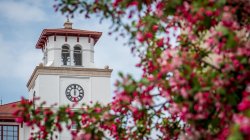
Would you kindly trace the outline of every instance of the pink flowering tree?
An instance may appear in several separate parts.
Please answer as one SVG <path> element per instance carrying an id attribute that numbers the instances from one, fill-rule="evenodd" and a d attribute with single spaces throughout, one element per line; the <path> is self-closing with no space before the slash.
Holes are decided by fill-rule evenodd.
<path id="1" fill-rule="evenodd" d="M 26 124 L 32 128 L 36 127 L 40 130 L 32 133 L 31 139 L 51 139 L 55 131 L 62 131 L 62 123 L 66 124 L 74 139 L 99 139 L 103 138 L 122 139 L 226 139 L 234 140 L 250 139 L 250 13 L 250 0 L 126 0 L 97 0 L 93 1 L 75 0 L 57 0 L 54 5 L 55 10 L 72 17 L 76 14 L 83 14 L 87 19 L 97 15 L 102 20 L 112 20 L 110 34 L 123 38 L 125 36 L 130 37 L 126 44 L 131 48 L 131 52 L 141 59 L 136 66 L 143 70 L 140 80 L 136 80 L 130 75 L 120 74 L 120 78 L 116 83 L 117 88 L 113 101 L 107 105 L 103 105 L 96 103 L 89 105 L 83 105 L 81 110 L 72 111 L 70 106 L 62 106 L 57 111 L 53 111 L 49 108 L 37 107 L 33 108 L 33 101 L 22 100 L 19 111 L 14 114 L 19 116 L 16 121 Z M 77 129 L 73 131 L 69 129 L 74 123 Z"/>

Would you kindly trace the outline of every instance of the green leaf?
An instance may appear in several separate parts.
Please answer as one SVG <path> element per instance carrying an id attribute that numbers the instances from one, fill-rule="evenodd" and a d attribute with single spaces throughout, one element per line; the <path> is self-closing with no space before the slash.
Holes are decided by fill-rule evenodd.
<path id="1" fill-rule="evenodd" d="M 122 79 L 124 76 L 122 72 L 118 72 L 118 74 Z"/>
<path id="2" fill-rule="evenodd" d="M 228 103 L 234 106 L 236 106 L 238 104 L 239 96 L 238 98 L 237 94 L 231 93 L 233 94 L 228 94 L 227 99 L 228 99 Z"/>
<path id="3" fill-rule="evenodd" d="M 234 39 L 235 36 L 234 33 L 230 33 L 229 32 L 228 37 L 226 45 L 228 49 L 229 47 L 229 49 L 234 47 L 238 44 L 237 43 Z"/>
<path id="4" fill-rule="evenodd" d="M 217 0 L 215 4 L 217 6 L 215 7 L 220 7 L 226 4 L 226 0 Z"/>
<path id="5" fill-rule="evenodd" d="M 244 112 L 245 116 L 250 117 L 250 109 L 249 109 Z"/>
<path id="6" fill-rule="evenodd" d="M 157 56 L 160 56 L 162 52 L 161 48 L 156 48 L 156 50 L 155 51 Z"/>
<path id="7" fill-rule="evenodd" d="M 134 85 L 129 85 L 125 87 L 125 91 L 129 92 L 130 93 L 136 90 L 136 86 Z"/>
<path id="8" fill-rule="evenodd" d="M 152 58 L 152 52 L 148 50 L 146 55 L 148 58 Z"/>
<path id="9" fill-rule="evenodd" d="M 142 84 L 147 85 L 150 83 L 148 79 L 146 78 L 142 78 L 140 81 Z"/>
<path id="10" fill-rule="evenodd" d="M 239 130 L 239 126 L 237 125 L 236 125 L 232 128 L 231 132 L 232 131 L 231 135 L 229 136 L 228 140 L 244 140 L 243 136 L 242 135 Z"/>

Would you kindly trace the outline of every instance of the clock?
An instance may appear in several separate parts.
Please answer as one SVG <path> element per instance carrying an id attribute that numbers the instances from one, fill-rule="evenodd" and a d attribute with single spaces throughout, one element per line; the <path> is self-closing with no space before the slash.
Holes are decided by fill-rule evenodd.
<path id="1" fill-rule="evenodd" d="M 82 87 L 80 85 L 76 84 L 72 84 L 67 87 L 65 92 L 66 96 L 68 99 L 69 100 L 73 102 L 78 102 L 83 99 L 84 95 L 84 91 Z"/>

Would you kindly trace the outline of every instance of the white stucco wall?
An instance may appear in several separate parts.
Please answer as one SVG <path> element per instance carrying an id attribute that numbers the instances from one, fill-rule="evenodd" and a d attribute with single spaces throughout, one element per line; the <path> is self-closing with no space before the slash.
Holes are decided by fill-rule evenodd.
<path id="1" fill-rule="evenodd" d="M 91 85 L 92 93 L 92 100 L 93 102 L 97 102 L 97 101 L 101 103 L 106 104 L 110 102 L 112 97 L 111 96 L 110 85 L 111 87 L 110 82 L 110 78 L 108 77 L 92 77 L 91 79 L 92 87 Z"/>
<path id="2" fill-rule="evenodd" d="M 87 103 L 88 105 L 91 101 L 95 102 L 97 101 L 105 104 L 111 101 L 110 81 L 110 77 L 98 77 L 76 76 L 78 75 L 72 76 L 50 75 L 39 75 L 36 79 L 35 83 L 34 88 L 30 90 L 30 99 L 34 98 L 33 97 L 33 93 L 35 92 L 37 97 L 41 97 L 40 101 L 45 101 L 48 106 L 56 103 L 59 105 L 65 105 L 69 104 L 71 105 L 74 103 L 67 99 L 66 94 L 65 92 L 67 87 L 72 84 L 77 84 L 81 86 L 84 91 L 84 95 L 83 99 L 77 104 Z"/>
<path id="3" fill-rule="evenodd" d="M 84 96 L 83 98 L 78 104 L 75 108 L 76 109 L 80 108 L 80 105 L 83 103 L 89 104 L 91 102 L 89 101 L 97 102 L 97 101 L 101 103 L 106 104 L 111 101 L 110 81 L 110 77 L 99 77 L 75 76 L 71 76 L 51 75 L 39 75 L 37 78 L 33 89 L 30 90 L 30 99 L 34 98 L 32 97 L 33 93 L 36 92 L 36 96 L 38 96 L 41 98 L 40 101 L 46 101 L 46 106 L 43 107 L 49 107 L 53 104 L 56 103 L 61 106 L 62 105 L 72 104 L 74 103 L 69 100 L 68 100 L 66 96 L 65 91 L 68 86 L 72 84 L 77 84 L 81 86 L 83 88 L 84 92 Z M 58 139 L 61 140 L 66 140 L 71 139 L 71 135 L 69 131 L 64 127 L 65 132 L 64 130 L 63 132 L 58 134 Z M 25 136 L 26 135 L 29 135 L 30 132 L 29 132 L 27 128 L 27 132 L 23 132 Z M 37 105 L 40 102 L 36 102 Z"/>
<path id="4" fill-rule="evenodd" d="M 93 69 L 93 73 L 88 71 L 92 76 L 81 76 L 73 74 L 65 74 L 63 75 L 58 72 L 49 74 L 39 74 L 36 78 L 36 76 L 32 77 L 36 79 L 34 83 L 29 91 L 30 92 L 29 99 L 33 99 L 33 95 L 35 92 L 36 97 L 40 97 L 40 101 L 46 101 L 46 107 L 50 107 L 50 105 L 57 103 L 54 109 L 57 109 L 58 106 L 65 105 L 70 105 L 75 104 L 68 99 L 65 92 L 68 86 L 72 84 L 77 84 L 81 86 L 84 91 L 84 95 L 83 99 L 78 102 L 78 105 L 71 109 L 79 109 L 81 104 L 84 103 L 88 104 L 92 101 L 93 102 L 99 102 L 105 104 L 109 103 L 111 101 L 110 78 L 109 76 L 97 72 L 95 73 L 95 69 Z M 88 68 L 95 68 L 94 61 L 94 39 L 86 37 L 79 37 L 79 42 L 77 42 L 77 37 L 69 36 L 67 37 L 67 41 L 65 40 L 65 36 L 56 36 L 56 40 L 54 40 L 54 36 L 50 36 L 43 50 L 44 56 L 44 66 L 49 67 L 67 67 L 74 68 L 79 67 Z M 66 66 L 62 64 L 61 55 L 63 45 L 69 46 L 70 50 L 70 59 L 71 57 L 70 65 Z M 74 66 L 73 54 L 75 46 L 80 46 L 82 51 L 82 66 Z M 70 132 L 64 127 L 65 131 L 59 134 L 59 140 L 66 140 L 71 139 Z M 27 130 L 24 135 L 29 135 L 28 128 Z M 35 104 L 39 104 L 38 100 Z"/>
<path id="5" fill-rule="evenodd" d="M 65 41 L 65 36 L 56 36 L 56 41 L 54 41 L 54 36 L 50 36 L 48 39 L 47 45 L 45 45 L 44 54 L 46 58 L 44 60 L 44 65 L 47 66 L 62 66 L 61 55 L 61 49 L 63 45 L 69 46 L 70 50 L 70 54 L 71 62 L 70 66 L 74 66 L 73 59 L 73 55 L 74 47 L 76 46 L 80 46 L 82 51 L 82 66 L 85 67 L 90 68 L 94 68 L 94 41 L 91 37 L 90 40 L 90 42 L 88 41 L 89 39 L 88 37 L 79 37 L 79 42 L 77 42 L 77 37 L 69 36 L 67 37 L 67 41 Z"/>

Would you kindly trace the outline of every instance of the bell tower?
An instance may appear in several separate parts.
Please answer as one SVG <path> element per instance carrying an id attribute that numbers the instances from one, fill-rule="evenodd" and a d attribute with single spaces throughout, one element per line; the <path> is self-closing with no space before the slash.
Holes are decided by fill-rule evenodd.
<path id="1" fill-rule="evenodd" d="M 112 70 L 107 66 L 104 68 L 97 68 L 94 64 L 94 51 L 95 45 L 103 33 L 99 32 L 93 31 L 74 29 L 72 28 L 72 24 L 68 19 L 64 24 L 64 28 L 52 29 L 44 29 L 41 34 L 37 42 L 36 47 L 37 49 L 41 49 L 43 53 L 43 63 L 36 67 L 33 72 L 27 84 L 30 96 L 30 100 L 35 97 L 40 97 L 42 101 L 46 101 L 48 106 L 49 105 L 56 103 L 59 105 L 73 104 L 74 102 L 78 102 L 79 104 L 93 102 L 100 102 L 105 104 L 111 101 L 110 80 Z"/>

